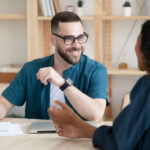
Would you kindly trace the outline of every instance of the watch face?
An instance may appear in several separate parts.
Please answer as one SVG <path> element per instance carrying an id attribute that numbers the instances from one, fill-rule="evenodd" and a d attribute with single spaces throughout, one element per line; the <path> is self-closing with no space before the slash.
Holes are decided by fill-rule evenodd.
<path id="1" fill-rule="evenodd" d="M 71 79 L 69 78 L 65 81 L 70 85 L 74 84 L 73 83 Z"/>

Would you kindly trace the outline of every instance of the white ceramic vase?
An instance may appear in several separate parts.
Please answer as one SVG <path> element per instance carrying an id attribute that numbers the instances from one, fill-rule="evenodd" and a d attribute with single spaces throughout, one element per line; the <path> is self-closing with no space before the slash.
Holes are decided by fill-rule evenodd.
<path id="1" fill-rule="evenodd" d="M 131 16 L 131 14 L 132 8 L 130 7 L 123 7 L 123 15 L 126 16 Z"/>
<path id="2" fill-rule="evenodd" d="M 83 11 L 83 7 L 76 7 L 76 12 L 79 16 L 83 16 L 84 15 Z"/>

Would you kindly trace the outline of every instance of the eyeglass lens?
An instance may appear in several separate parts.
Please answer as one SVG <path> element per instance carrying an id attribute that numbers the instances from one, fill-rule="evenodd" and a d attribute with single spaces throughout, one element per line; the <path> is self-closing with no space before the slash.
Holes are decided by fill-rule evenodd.
<path id="1" fill-rule="evenodd" d="M 66 36 L 64 39 L 65 44 L 73 44 L 77 38 L 78 43 L 83 44 L 84 42 L 85 44 L 88 38 L 88 37 L 85 33 L 81 35 L 79 35 L 79 36 L 75 38 L 74 36 Z"/>

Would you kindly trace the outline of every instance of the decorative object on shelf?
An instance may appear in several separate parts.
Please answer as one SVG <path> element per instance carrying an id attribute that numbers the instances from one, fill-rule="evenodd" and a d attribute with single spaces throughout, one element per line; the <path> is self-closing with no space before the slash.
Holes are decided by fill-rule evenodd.
<path id="1" fill-rule="evenodd" d="M 118 67 L 120 69 L 128 69 L 128 64 L 124 62 L 123 62 L 119 64 Z"/>
<path id="2" fill-rule="evenodd" d="M 123 5 L 123 12 L 124 16 L 131 16 L 131 9 L 132 11 L 131 3 L 129 1 L 125 1 Z"/>
<path id="3" fill-rule="evenodd" d="M 120 61 L 118 67 L 120 69 L 128 69 L 128 66 L 126 56 L 127 50 L 126 52 L 127 48 L 125 46 L 121 53 L 122 55 L 120 57 Z"/>
<path id="4" fill-rule="evenodd" d="M 77 3 L 76 13 L 80 16 L 83 16 L 83 7 L 84 1 L 82 0 L 78 0 Z"/>
<path id="5" fill-rule="evenodd" d="M 73 12 L 74 12 L 74 6 L 73 5 L 69 5 L 67 6 L 66 7 L 66 11 Z"/>

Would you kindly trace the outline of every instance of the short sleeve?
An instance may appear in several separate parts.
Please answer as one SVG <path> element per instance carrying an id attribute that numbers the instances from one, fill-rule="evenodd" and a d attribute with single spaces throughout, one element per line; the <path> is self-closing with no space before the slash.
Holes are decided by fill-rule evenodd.
<path id="1" fill-rule="evenodd" d="M 88 90 L 88 95 L 93 98 L 99 98 L 106 99 L 107 101 L 107 105 L 109 104 L 108 95 L 107 89 L 108 85 L 108 77 L 106 68 L 101 64 L 97 64 L 95 67 L 95 69 L 94 69 L 92 74 L 91 75 L 90 82 Z"/>
<path id="2" fill-rule="evenodd" d="M 2 96 L 6 98 L 9 102 L 15 105 L 20 106 L 24 104 L 25 100 L 26 86 L 26 81 L 25 83 L 26 79 L 25 75 L 26 73 L 25 74 L 26 70 L 26 66 L 24 65 L 22 69 L 19 72 L 14 79 L 7 88 L 3 91 Z"/>

